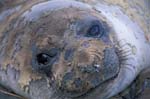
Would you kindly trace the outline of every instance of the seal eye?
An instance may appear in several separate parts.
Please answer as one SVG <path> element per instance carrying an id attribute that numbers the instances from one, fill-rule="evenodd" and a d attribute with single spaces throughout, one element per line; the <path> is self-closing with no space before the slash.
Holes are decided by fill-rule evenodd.
<path id="1" fill-rule="evenodd" d="M 100 29 L 98 25 L 92 25 L 94 26 L 90 27 L 90 29 L 89 29 L 87 34 L 85 35 L 88 37 L 98 37 L 100 34 Z"/>
<path id="2" fill-rule="evenodd" d="M 94 25 L 91 27 L 90 28 L 88 31 L 87 36 L 91 36 L 94 37 L 99 35 L 99 26 L 98 25 Z"/>
<path id="3" fill-rule="evenodd" d="M 52 48 L 48 53 L 41 53 L 37 54 L 36 58 L 39 65 L 44 65 L 44 66 L 49 64 L 53 58 L 57 55 L 58 51 L 56 48 Z"/>
<path id="4" fill-rule="evenodd" d="M 44 53 L 41 53 L 37 55 L 37 61 L 39 65 L 47 65 L 48 64 L 50 60 L 50 56 L 49 55 Z"/>
<path id="5" fill-rule="evenodd" d="M 32 66 L 33 70 L 37 71 L 37 72 L 46 74 L 46 75 L 50 76 L 51 72 L 52 65 L 56 62 L 59 54 L 59 49 L 55 48 L 51 48 L 50 50 L 40 50 L 39 52 L 35 52 L 34 56 L 32 60 Z"/>

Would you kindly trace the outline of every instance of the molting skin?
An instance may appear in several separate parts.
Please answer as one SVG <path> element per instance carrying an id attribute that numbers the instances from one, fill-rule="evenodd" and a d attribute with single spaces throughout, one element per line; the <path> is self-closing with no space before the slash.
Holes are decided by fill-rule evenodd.
<path id="1" fill-rule="evenodd" d="M 28 3 L 10 10 L 4 11 L 0 16 L 1 26 L 4 26 L 0 28 L 0 44 L 1 42 L 0 51 L 0 77 L 1 79 L 0 84 L 13 90 L 14 92 L 27 98 L 36 99 L 86 99 L 105 99 L 110 98 L 119 93 L 129 86 L 139 73 L 144 69 L 150 67 L 149 57 L 150 59 L 150 54 L 145 52 L 150 51 L 150 46 L 145 37 L 142 29 L 122 12 L 120 8 L 116 6 L 109 6 L 105 3 L 89 3 L 85 1 L 85 3 L 67 0 L 57 0 L 42 2 L 40 0 L 27 6 Z M 5 20 L 5 26 L 3 21 L 6 11 L 10 11 L 13 15 L 7 16 L 8 20 Z M 117 12 L 117 16 L 113 14 Z"/>

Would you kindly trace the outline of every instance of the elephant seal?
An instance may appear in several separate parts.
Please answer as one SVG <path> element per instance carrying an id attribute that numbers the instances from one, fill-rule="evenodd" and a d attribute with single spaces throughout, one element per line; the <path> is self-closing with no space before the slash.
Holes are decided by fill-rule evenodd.
<path id="1" fill-rule="evenodd" d="M 140 24 L 140 22 L 133 21 L 134 16 L 130 17 L 128 13 L 123 10 L 119 6 L 112 4 L 113 0 L 108 1 L 94 0 L 90 1 L 82 0 L 78 0 L 74 1 L 70 0 L 51 0 L 49 1 L 43 0 L 26 1 L 14 7 L 3 7 L 0 16 L 0 44 L 0 84 L 18 94 L 26 98 L 33 99 L 105 99 L 111 98 L 121 92 L 130 85 L 137 76 L 141 72 L 145 69 L 150 67 L 150 60 L 149 62 L 150 54 L 150 38 L 147 25 Z M 125 4 L 120 2 L 118 5 Z M 125 5 L 127 9 L 129 5 Z M 141 16 L 136 13 L 135 15 Z M 145 22 L 145 20 L 141 23 Z"/>

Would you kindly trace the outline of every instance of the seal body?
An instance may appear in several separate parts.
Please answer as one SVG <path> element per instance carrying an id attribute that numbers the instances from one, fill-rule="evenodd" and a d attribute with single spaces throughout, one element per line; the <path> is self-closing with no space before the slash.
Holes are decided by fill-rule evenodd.
<path id="1" fill-rule="evenodd" d="M 75 99 L 73 98 L 82 99 L 105 99 L 110 98 L 126 89 L 133 81 L 144 69 L 149 68 L 150 64 L 149 60 L 150 56 L 148 52 L 150 49 L 149 32 L 148 23 L 149 17 L 148 7 L 145 0 L 142 5 L 136 6 L 132 2 L 139 4 L 143 1 L 135 2 L 137 1 L 121 1 L 94 0 L 90 1 L 82 0 L 73 1 L 67 0 L 54 0 L 50 1 L 38 0 L 32 0 L 30 1 L 21 1 L 17 4 L 9 8 L 4 2 L 0 16 L 0 44 L 1 42 L 0 51 L 0 77 L 1 79 L 0 84 L 10 89 L 16 93 L 27 98 L 36 99 Z M 140 14 L 133 11 L 129 12 L 127 11 L 132 7 L 139 8 L 139 6 L 147 8 L 141 10 Z M 148 14 L 141 18 L 143 10 L 148 12 Z"/>

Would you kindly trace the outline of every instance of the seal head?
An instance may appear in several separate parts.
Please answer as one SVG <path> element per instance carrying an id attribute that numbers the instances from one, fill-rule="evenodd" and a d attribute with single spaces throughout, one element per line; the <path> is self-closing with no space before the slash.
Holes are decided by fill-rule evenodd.
<path id="1" fill-rule="evenodd" d="M 99 4 L 96 6 L 88 5 L 84 3 L 67 0 L 54 0 L 40 3 L 38 4 L 34 2 L 28 5 L 27 4 L 22 7 L 18 7 L 15 15 L 12 15 L 1 30 L 1 39 L 0 54 L 1 58 L 0 60 L 1 66 L 0 71 L 1 83 L 6 86 L 7 86 L 16 92 L 28 98 L 37 99 L 44 99 L 48 98 L 53 99 L 64 99 L 68 98 L 87 99 L 106 99 L 112 97 L 125 89 L 136 77 L 143 69 L 149 66 L 149 60 L 150 55 L 145 52 L 149 52 L 149 45 L 145 43 L 146 40 L 143 33 L 139 27 L 126 16 L 122 13 L 120 9 L 113 6 L 109 6 L 104 4 Z M 114 12 L 119 13 L 117 17 L 114 16 Z"/>
<path id="2" fill-rule="evenodd" d="M 95 88 L 108 80 L 113 79 L 118 74 L 119 70 L 119 60 L 114 43 L 112 39 L 114 35 L 113 31 L 108 23 L 103 16 L 102 17 L 99 13 L 87 6 L 77 2 L 72 6 L 70 1 L 65 4 L 68 6 L 63 7 L 58 4 L 54 1 L 44 5 L 51 5 L 45 10 L 37 11 L 36 7 L 32 9 L 32 11 L 24 14 L 25 23 L 30 23 L 26 28 L 32 27 L 32 29 L 29 29 L 30 33 L 34 33 L 34 36 L 32 38 L 32 67 L 34 70 L 47 75 L 51 80 L 53 77 L 54 83 L 57 89 L 71 97 L 76 97 L 84 94 Z M 51 11 L 53 4 L 57 8 L 55 11 Z"/>

